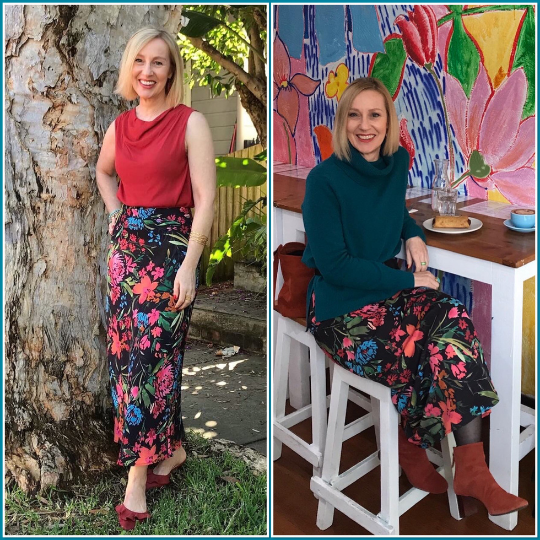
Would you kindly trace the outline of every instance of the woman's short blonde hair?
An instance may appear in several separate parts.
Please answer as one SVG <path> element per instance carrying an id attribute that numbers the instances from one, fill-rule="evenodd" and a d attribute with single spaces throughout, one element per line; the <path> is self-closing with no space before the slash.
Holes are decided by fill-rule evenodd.
<path id="1" fill-rule="evenodd" d="M 133 34 L 127 44 L 122 57 L 119 73 L 119 77 L 115 92 L 130 101 L 137 99 L 138 96 L 133 87 L 132 80 L 132 67 L 137 56 L 143 47 L 154 39 L 158 38 L 163 40 L 168 46 L 171 64 L 173 72 L 171 77 L 167 83 L 166 88 L 167 103 L 169 107 L 174 107 L 183 102 L 183 62 L 180 55 L 178 45 L 173 37 L 169 32 L 152 27 L 144 27 Z"/>
<path id="2" fill-rule="evenodd" d="M 387 133 L 382 145 L 382 155 L 389 155 L 393 154 L 398 150 L 399 144 L 399 124 L 394 104 L 391 95 L 383 83 L 378 79 L 372 77 L 358 78 L 348 86 L 343 93 L 337 107 L 332 138 L 334 154 L 342 160 L 351 161 L 351 154 L 347 132 L 348 115 L 354 100 L 362 91 L 369 90 L 373 90 L 378 92 L 384 97 L 387 115 Z"/>

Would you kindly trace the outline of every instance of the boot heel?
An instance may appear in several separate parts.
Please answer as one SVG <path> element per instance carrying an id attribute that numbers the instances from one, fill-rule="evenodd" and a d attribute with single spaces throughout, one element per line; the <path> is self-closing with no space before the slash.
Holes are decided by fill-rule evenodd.
<path id="1" fill-rule="evenodd" d="M 476 499 L 472 497 L 457 495 L 459 511 L 462 517 L 467 517 L 474 514 L 478 512 L 478 503 Z"/>

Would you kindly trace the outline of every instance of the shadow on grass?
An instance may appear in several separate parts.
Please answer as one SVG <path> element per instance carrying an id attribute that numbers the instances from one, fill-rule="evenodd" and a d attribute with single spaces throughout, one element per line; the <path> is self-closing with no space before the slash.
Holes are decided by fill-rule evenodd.
<path id="1" fill-rule="evenodd" d="M 154 535 L 266 535 L 266 475 L 257 475 L 240 459 L 227 452 L 219 453 L 213 452 L 211 443 L 194 433 L 190 433 L 186 442 L 188 458 L 184 466 L 172 474 L 170 486 L 148 492 L 147 505 L 152 518 L 144 523 L 138 523 L 134 531 L 127 533 L 120 528 L 114 508 L 122 500 L 127 476 L 125 471 L 112 472 L 95 484 L 74 486 L 70 491 L 55 489 L 34 496 L 25 494 L 17 487 L 10 486 L 6 487 L 5 533 L 12 535 L 115 535 L 119 534 Z"/>

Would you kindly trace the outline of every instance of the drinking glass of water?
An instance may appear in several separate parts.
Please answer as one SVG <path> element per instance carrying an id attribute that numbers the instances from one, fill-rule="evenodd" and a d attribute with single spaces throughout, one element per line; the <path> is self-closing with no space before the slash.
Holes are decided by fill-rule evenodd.
<path id="1" fill-rule="evenodd" d="M 452 216 L 456 215 L 456 208 L 457 198 L 458 194 L 456 189 L 448 188 L 450 189 L 444 189 L 439 191 L 438 194 L 439 212 L 441 216 Z"/>

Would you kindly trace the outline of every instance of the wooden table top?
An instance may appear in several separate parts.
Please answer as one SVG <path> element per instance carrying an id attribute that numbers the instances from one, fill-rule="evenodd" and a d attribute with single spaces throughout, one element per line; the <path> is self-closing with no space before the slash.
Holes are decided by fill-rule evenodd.
<path id="1" fill-rule="evenodd" d="M 407 200 L 407 207 L 418 209 L 410 215 L 423 230 L 426 236 L 427 245 L 472 257 L 493 262 L 514 268 L 518 268 L 535 260 L 535 233 L 521 233 L 510 230 L 503 223 L 504 219 L 466 212 L 466 207 L 481 201 L 475 199 L 457 204 L 458 213 L 471 216 L 481 220 L 484 225 L 478 230 L 470 233 L 453 235 L 432 232 L 425 229 L 422 224 L 425 220 L 434 216 L 430 205 L 419 201 L 428 197 L 425 195 Z M 305 180 L 281 174 L 273 174 L 273 188 L 274 206 L 282 209 L 300 213 L 305 191 Z"/>

